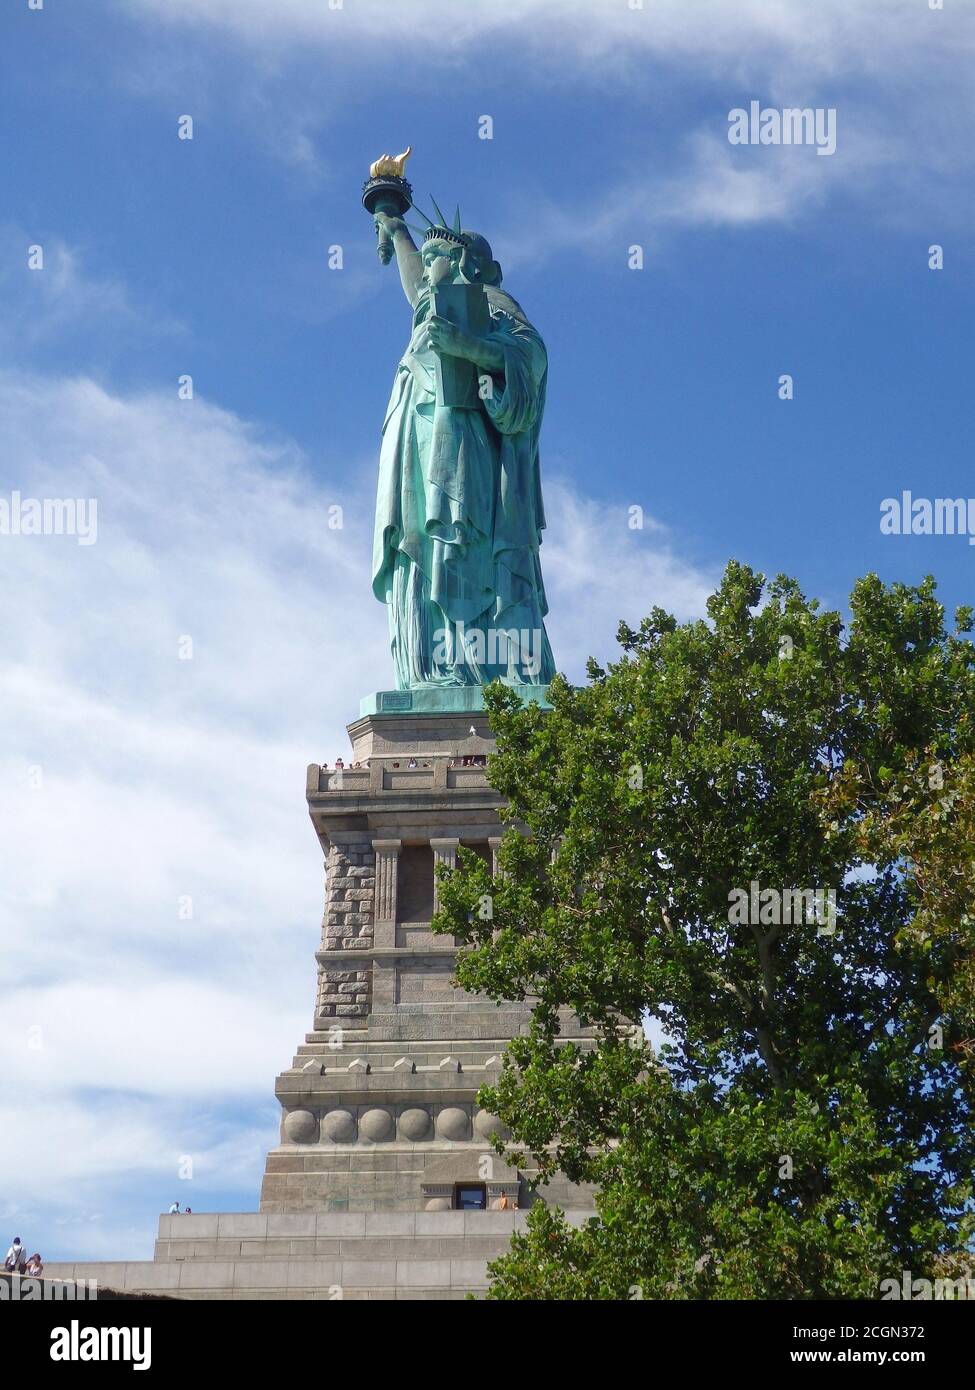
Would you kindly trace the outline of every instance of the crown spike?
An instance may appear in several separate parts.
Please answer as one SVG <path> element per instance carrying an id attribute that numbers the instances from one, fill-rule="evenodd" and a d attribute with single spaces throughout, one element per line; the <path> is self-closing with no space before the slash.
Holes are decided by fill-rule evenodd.
<path id="1" fill-rule="evenodd" d="M 459 204 L 456 207 L 453 225 L 453 230 L 456 234 L 461 232 L 461 220 Z"/>
<path id="2" fill-rule="evenodd" d="M 439 225 L 447 228 L 447 223 L 445 217 L 431 193 L 431 201 L 439 219 Z"/>

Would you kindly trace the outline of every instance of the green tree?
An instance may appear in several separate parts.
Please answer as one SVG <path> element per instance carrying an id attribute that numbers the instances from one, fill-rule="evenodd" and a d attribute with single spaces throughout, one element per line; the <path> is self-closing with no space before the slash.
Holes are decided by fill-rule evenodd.
<path id="1" fill-rule="evenodd" d="M 528 1230 L 493 1267 L 492 1298 L 740 1298 L 877 1297 L 879 1281 L 907 1269 L 924 1276 L 969 1239 L 973 1138 L 964 972 L 972 967 L 957 909 L 966 891 L 954 870 L 973 856 L 970 790 L 937 810 L 941 855 L 913 857 L 912 817 L 891 793 L 904 788 L 934 815 L 928 768 L 967 769 L 975 749 L 975 659 L 965 610 L 949 633 L 931 579 L 916 588 L 865 577 L 852 592 L 849 628 L 783 576 L 772 582 L 733 562 L 708 606 L 709 620 L 683 624 L 657 609 L 636 630 L 620 627 L 621 659 L 604 670 L 591 661 L 586 687 L 551 686 L 552 710 L 522 709 L 511 692 L 492 686 L 486 696 L 499 743 L 489 776 L 509 807 L 497 878 L 472 854 L 442 879 L 438 927 L 465 941 L 457 976 L 466 989 L 534 1003 L 531 1033 L 512 1042 L 500 1079 L 479 1096 L 513 1131 L 507 1152 L 530 1154 L 543 1180 L 554 1171 L 599 1186 L 596 1218 L 576 1232 L 542 1202 L 532 1208 Z M 591 1047 L 561 1039 L 559 1019 L 568 1009 L 594 1030 Z M 647 1013 L 665 1039 L 652 1050 L 630 1024 Z M 924 863 L 938 862 L 944 889 L 924 899 Z M 817 895 L 815 914 L 792 897 L 789 890 Z M 925 916 L 936 899 L 938 931 Z"/>

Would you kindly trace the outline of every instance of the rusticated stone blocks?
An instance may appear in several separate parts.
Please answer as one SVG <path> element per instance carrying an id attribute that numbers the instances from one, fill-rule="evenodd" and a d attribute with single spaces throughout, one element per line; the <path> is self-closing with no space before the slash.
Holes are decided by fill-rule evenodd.
<path id="1" fill-rule="evenodd" d="M 368 950 L 374 942 L 375 855 L 367 840 L 357 844 L 331 844 L 327 854 L 325 904 L 322 932 L 322 950 Z M 317 1018 L 364 1018 L 369 1014 L 371 995 L 371 972 L 368 968 L 350 969 L 319 967 L 316 1013 Z"/>

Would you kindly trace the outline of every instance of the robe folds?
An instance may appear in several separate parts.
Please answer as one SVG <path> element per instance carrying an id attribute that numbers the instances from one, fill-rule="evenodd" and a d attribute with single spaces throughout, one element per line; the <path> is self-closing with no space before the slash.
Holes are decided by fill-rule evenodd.
<path id="1" fill-rule="evenodd" d="M 543 621 L 547 606 L 539 560 L 540 535 L 545 525 L 539 471 L 538 441 L 545 400 L 547 357 L 543 342 L 515 301 L 499 289 L 486 287 L 492 322 L 488 340 L 500 348 L 504 361 L 503 377 L 475 410 L 436 405 L 435 353 L 420 346 L 431 309 L 430 293 L 422 294 L 415 308 L 412 337 L 397 369 L 383 427 L 374 538 L 373 592 L 388 605 L 391 647 L 398 688 L 482 684 L 498 677 L 515 684 L 548 684 L 555 668 Z"/>

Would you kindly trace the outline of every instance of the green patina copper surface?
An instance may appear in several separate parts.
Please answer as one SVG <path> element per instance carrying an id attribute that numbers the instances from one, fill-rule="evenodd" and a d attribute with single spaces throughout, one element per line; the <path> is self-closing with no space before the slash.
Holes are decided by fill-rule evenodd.
<path id="1" fill-rule="evenodd" d="M 397 369 L 383 426 L 374 537 L 373 582 L 374 595 L 388 607 L 391 650 L 397 690 L 414 692 L 414 709 L 478 709 L 479 687 L 498 677 L 541 700 L 555 668 L 544 624 L 547 605 L 538 555 L 544 518 L 539 471 L 539 436 L 545 401 L 547 358 L 544 342 L 518 303 L 501 289 L 501 271 L 485 238 L 441 221 L 427 228 L 420 251 L 402 219 L 379 211 L 375 215 L 383 260 L 394 250 L 402 284 L 412 309 L 412 334 Z"/>
<path id="2" fill-rule="evenodd" d="M 408 690 L 377 691 L 361 698 L 359 716 L 403 713 L 436 715 L 450 713 L 483 711 L 483 686 L 443 686 L 429 685 Z M 512 684 L 524 704 L 534 702 L 547 709 L 551 707 L 547 697 L 548 686 L 520 684 Z"/>

